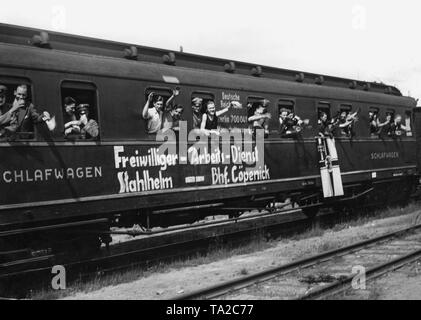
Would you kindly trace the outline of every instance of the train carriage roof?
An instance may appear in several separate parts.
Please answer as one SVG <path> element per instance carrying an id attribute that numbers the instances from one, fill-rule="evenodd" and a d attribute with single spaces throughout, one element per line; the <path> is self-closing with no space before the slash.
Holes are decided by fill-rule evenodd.
<path id="1" fill-rule="evenodd" d="M 334 87 L 348 89 L 345 91 L 367 91 L 381 93 L 387 93 L 391 95 L 401 96 L 401 92 L 395 87 L 375 82 L 366 82 L 349 79 L 316 74 L 292 70 L 283 69 L 266 66 L 258 66 L 254 64 L 209 57 L 180 52 L 171 52 L 167 50 L 125 43 L 103 40 L 73 35 L 5 24 L 0 24 L 0 42 L 11 44 L 44 48 L 45 51 L 54 50 L 77 53 L 121 59 L 121 66 L 127 65 L 122 61 L 144 65 L 145 62 L 154 63 L 156 68 L 160 69 L 166 65 L 188 68 L 197 70 L 221 72 L 221 77 L 229 77 L 230 73 L 237 75 L 235 79 L 240 79 L 239 75 L 250 76 L 257 79 L 277 79 L 293 83 L 313 85 L 317 83 L 322 87 Z"/>
<path id="2" fill-rule="evenodd" d="M 72 52 L 56 50 L 47 50 L 34 47 L 0 43 L 0 49 L 3 53 L 0 58 L 0 66 L 12 66 L 24 69 L 32 69 L 61 72 L 71 74 L 81 74 L 93 76 L 139 80 L 144 80 L 152 83 L 161 83 L 168 79 L 172 79 L 168 86 L 183 85 L 211 88 L 220 88 L 260 92 L 265 92 L 282 95 L 313 97 L 353 101 L 364 101 L 368 103 L 379 103 L 401 105 L 413 107 L 415 103 L 412 98 L 390 95 L 376 92 L 324 86 L 267 78 L 258 78 L 251 76 L 240 76 L 228 73 L 159 64 L 149 62 L 131 61 L 108 57 L 102 57 L 86 54 L 76 54 Z M 173 79 L 177 80 L 175 84 Z"/>

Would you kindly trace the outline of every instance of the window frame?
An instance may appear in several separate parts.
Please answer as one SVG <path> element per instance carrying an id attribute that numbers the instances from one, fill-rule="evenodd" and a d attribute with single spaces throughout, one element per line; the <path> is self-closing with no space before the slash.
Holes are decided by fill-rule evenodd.
<path id="1" fill-rule="evenodd" d="M 34 99 L 35 101 L 34 89 L 34 85 L 32 81 L 29 77 L 24 77 L 12 75 L 0 75 L 0 84 L 5 85 L 10 91 L 10 86 L 13 86 L 13 90 L 6 97 L 6 103 L 13 104 L 14 98 L 14 92 L 19 85 L 25 85 L 29 88 L 28 91 L 28 101 L 35 106 Z M 11 141 L 16 142 L 35 142 L 40 140 L 36 124 L 34 125 L 33 136 L 32 138 L 21 138 L 18 131 L 16 135 Z M 9 96 L 12 97 L 12 101 L 8 102 L 7 99 Z M 26 132 L 19 132 L 22 134 Z"/>
<path id="2" fill-rule="evenodd" d="M 339 117 L 343 111 L 347 113 L 347 117 L 353 110 L 353 105 L 352 103 L 348 103 L 344 102 L 346 103 L 339 103 L 338 108 L 339 113 L 337 116 Z M 343 135 L 341 129 L 342 128 L 337 127 L 333 132 L 334 132 L 335 139 L 348 140 L 350 140 L 352 137 L 352 133 L 349 135 Z M 354 130 L 354 131 L 356 135 L 356 130 Z"/>
<path id="3" fill-rule="evenodd" d="M 279 120 L 280 112 L 280 108 L 281 104 L 280 103 L 281 101 L 285 101 L 292 102 L 292 109 L 287 108 L 288 110 L 292 110 L 292 111 L 295 115 L 296 104 L 296 100 L 291 98 L 292 99 L 285 98 L 281 98 L 277 100 L 277 115 Z"/>
<path id="4" fill-rule="evenodd" d="M 270 99 L 264 97 L 258 96 L 247 96 L 246 99 L 247 117 L 248 118 L 249 118 L 254 115 L 254 113 L 250 113 L 251 110 L 253 110 L 253 104 L 261 102 L 265 100 L 269 100 L 270 102 Z M 247 106 L 251 103 L 252 103 L 252 107 L 250 108 Z M 250 122 L 249 124 L 249 128 L 251 126 Z M 271 112 L 268 109 L 269 113 Z"/>
<path id="5" fill-rule="evenodd" d="M 294 139 L 294 137 L 287 137 L 281 136 L 281 126 L 279 122 L 280 114 L 280 109 L 285 107 L 285 104 L 281 104 L 281 102 L 288 102 L 292 103 L 292 109 L 288 108 L 285 109 L 291 110 L 295 115 L 296 107 L 296 98 L 281 97 L 283 98 L 278 98 L 276 101 L 276 116 L 272 123 L 274 123 L 276 130 L 270 128 L 270 134 L 276 134 L 276 138 L 282 140 L 282 141 L 286 141 L 289 139 Z"/>
<path id="6" fill-rule="evenodd" d="M 101 124 L 100 107 L 100 103 L 98 86 L 92 81 L 80 79 L 66 78 L 61 80 L 59 84 L 60 100 L 61 105 L 60 108 L 62 116 L 62 122 L 63 130 L 61 134 L 63 141 L 79 142 L 96 142 L 101 141 L 102 137 Z M 93 139 L 74 139 L 76 140 L 66 138 L 64 134 L 64 113 L 65 111 L 64 106 L 64 102 L 63 89 L 67 89 L 91 91 L 94 93 L 93 96 L 95 100 L 95 104 L 94 106 L 96 118 L 91 118 L 98 123 L 99 132 L 97 137 Z M 77 86 L 67 85 L 70 84 L 76 85 Z"/>
<path id="7" fill-rule="evenodd" d="M 379 107 L 369 106 L 367 115 L 369 116 L 369 113 L 372 112 L 378 115 L 377 116 L 378 121 L 380 121 L 379 118 L 380 114 L 380 110 L 381 110 Z M 374 134 L 370 132 L 371 121 L 370 123 L 369 121 L 369 136 L 370 138 L 374 138 L 378 139 L 379 138 L 378 134 L 374 133 Z M 370 119 L 369 120 L 370 122 Z"/>
<path id="8" fill-rule="evenodd" d="M 332 102 L 325 101 L 323 100 L 319 100 L 316 107 L 317 108 L 316 110 L 317 122 L 318 122 L 320 118 L 320 114 L 322 110 L 320 109 L 328 110 L 327 114 L 328 116 L 328 120 L 331 120 L 332 118 L 332 113 L 331 115 L 332 109 Z M 322 107 L 322 105 L 326 106 L 328 107 Z"/>
<path id="9" fill-rule="evenodd" d="M 145 103 L 146 103 L 148 96 L 151 92 L 154 92 L 161 96 L 165 99 L 166 94 L 162 94 L 162 92 L 168 93 L 168 97 L 165 101 L 164 99 L 164 106 L 167 101 L 172 95 L 173 94 L 173 90 L 172 89 L 168 87 L 156 86 L 149 86 L 145 88 L 144 93 Z"/>
<path id="10" fill-rule="evenodd" d="M 414 117 L 413 119 L 414 114 L 413 110 L 409 109 L 405 109 L 403 113 L 405 117 L 404 120 L 406 120 L 406 116 L 409 114 L 410 123 L 410 127 L 411 131 L 410 132 L 409 131 L 410 135 L 406 134 L 405 137 L 409 138 L 413 138 L 414 136 L 414 128 L 415 128 L 413 124 L 414 122 Z M 406 127 L 406 123 L 405 121 L 405 125 Z"/>
<path id="11" fill-rule="evenodd" d="M 203 115 L 206 111 L 206 105 L 205 101 L 214 101 L 216 104 L 215 99 L 215 94 L 209 91 L 195 90 L 197 91 L 191 91 L 190 98 L 190 105 L 189 107 L 192 111 L 192 119 L 190 120 L 194 120 L 193 119 L 192 100 L 197 97 L 203 99 L 202 108 L 201 112 L 202 112 Z M 211 99 L 207 99 L 210 97 L 211 97 Z"/>

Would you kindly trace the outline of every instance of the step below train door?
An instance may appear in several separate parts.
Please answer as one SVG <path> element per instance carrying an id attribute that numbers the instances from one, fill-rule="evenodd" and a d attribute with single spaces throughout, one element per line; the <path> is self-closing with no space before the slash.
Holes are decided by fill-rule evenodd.
<path id="1" fill-rule="evenodd" d="M 336 149 L 335 142 L 334 138 L 324 137 L 317 137 L 317 146 L 319 161 L 319 165 L 322 184 L 324 198 L 329 198 L 343 196 L 344 194 L 338 155 Z"/>

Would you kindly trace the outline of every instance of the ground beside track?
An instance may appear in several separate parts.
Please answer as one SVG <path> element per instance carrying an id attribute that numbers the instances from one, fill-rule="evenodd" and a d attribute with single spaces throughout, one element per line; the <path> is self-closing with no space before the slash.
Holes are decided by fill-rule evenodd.
<path id="1" fill-rule="evenodd" d="M 421 260 L 415 263 L 407 266 L 367 283 L 365 290 L 350 290 L 331 299 L 350 300 L 421 300 Z"/>
<path id="2" fill-rule="evenodd" d="M 133 280 L 129 282 L 101 287 L 100 283 L 83 285 L 78 288 L 70 288 L 58 295 L 67 299 L 166 299 L 171 298 L 179 294 L 198 289 L 204 286 L 208 286 L 255 272 L 277 265 L 284 264 L 300 258 L 343 246 L 356 242 L 400 229 L 421 221 L 421 211 L 415 211 L 414 207 L 410 207 L 413 213 L 407 215 L 381 219 L 355 226 L 340 225 L 328 230 L 323 230 L 317 227 L 303 235 L 293 238 L 255 244 L 255 250 L 246 254 L 234 254 L 230 257 L 230 252 L 225 252 L 220 255 L 214 255 L 211 263 L 206 259 L 194 259 L 178 264 L 169 265 L 156 272 L 130 271 Z M 52 298 L 41 294 L 33 298 Z M 245 299 L 248 297 L 237 297 Z"/>

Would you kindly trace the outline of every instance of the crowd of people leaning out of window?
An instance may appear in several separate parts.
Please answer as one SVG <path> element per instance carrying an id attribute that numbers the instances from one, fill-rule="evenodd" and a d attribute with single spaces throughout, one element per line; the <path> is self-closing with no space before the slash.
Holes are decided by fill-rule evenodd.
<path id="1" fill-rule="evenodd" d="M 45 123 L 49 131 L 54 131 L 56 126 L 55 117 L 51 117 L 47 111 L 39 113 L 35 107 L 30 101 L 28 95 L 28 86 L 24 84 L 18 85 L 14 91 L 13 95 L 9 95 L 9 89 L 7 86 L 0 84 L 0 140 L 30 139 L 34 139 L 34 125 Z M 63 111 L 64 119 L 64 136 L 69 139 L 94 139 L 98 137 L 99 133 L 99 127 L 96 121 L 89 118 L 89 104 L 79 104 L 76 109 L 76 101 L 71 97 L 65 97 Z M 7 96 L 13 96 L 12 102 L 7 102 Z"/>
<path id="2" fill-rule="evenodd" d="M 28 86 L 23 84 L 16 86 L 12 94 L 7 86 L 0 84 L 0 140 L 13 140 L 19 133 L 19 138 L 28 139 L 34 138 L 34 124 L 45 123 L 50 132 L 55 129 L 55 119 L 46 111 L 39 113 L 28 97 Z M 146 122 L 146 129 L 148 134 L 155 134 L 159 131 L 171 129 L 175 131 L 179 130 L 179 124 L 182 119 L 184 109 L 182 105 L 174 103 L 180 92 L 179 88 L 172 90 L 172 94 L 166 101 L 161 95 L 149 92 L 146 103 L 142 108 L 141 113 Z M 64 137 L 68 139 L 87 139 L 94 140 L 99 137 L 99 126 L 96 120 L 90 118 L 90 105 L 76 100 L 70 96 L 66 96 L 63 102 Z M 194 96 L 191 103 L 193 129 L 197 130 L 199 134 L 211 135 L 220 133 L 221 124 L 219 118 L 232 108 L 241 109 L 243 105 L 237 101 L 231 101 L 218 111 L 214 100 Z M 377 110 L 369 110 L 369 128 L 371 136 L 389 137 L 412 136 L 410 113 L 406 113 L 404 122 L 402 116 L 391 111 L 386 113 L 385 121 L 380 121 Z M 327 112 L 319 111 L 318 124 L 319 135 L 328 137 L 341 136 L 352 138 L 355 134 L 355 128 L 360 110 L 354 111 L 350 109 L 341 111 L 335 116 L 330 119 Z M 247 119 L 250 131 L 255 135 L 258 129 L 262 129 L 265 137 L 269 137 L 269 122 L 273 116 L 269 113 L 270 101 L 266 99 L 261 99 L 247 105 Z M 297 137 L 304 128 L 310 127 L 308 118 L 303 120 L 295 114 L 293 106 L 278 105 L 279 118 L 278 120 L 280 137 L 291 138 Z M 12 101 L 8 102 L 6 97 L 10 97 Z"/>
<path id="3" fill-rule="evenodd" d="M 369 110 L 369 128 L 371 137 L 381 137 L 379 138 L 390 137 L 395 138 L 403 136 L 412 136 L 411 125 L 411 116 L 410 112 L 406 113 L 405 124 L 402 121 L 402 116 L 391 111 L 387 112 L 385 121 L 381 122 L 378 116 L 378 111 Z M 360 112 L 360 108 L 356 112 L 344 111 L 339 112 L 337 116 L 332 119 L 329 119 L 327 113 L 322 111 L 319 115 L 318 125 L 319 129 L 319 135 L 324 136 L 343 136 L 352 138 L 355 134 L 355 125 L 358 120 L 358 115 Z"/>
<path id="4" fill-rule="evenodd" d="M 147 122 L 147 133 L 152 134 L 156 133 L 161 130 L 164 132 L 169 129 L 179 131 L 179 123 L 182 119 L 184 108 L 181 104 L 173 104 L 174 100 L 179 94 L 179 89 L 174 89 L 171 96 L 165 102 L 163 97 L 152 92 L 148 95 L 146 103 L 142 110 L 142 116 Z M 217 111 L 215 101 L 211 100 L 206 101 L 202 98 L 198 97 L 194 97 L 191 102 L 192 114 L 192 128 L 199 133 L 204 134 L 208 136 L 214 134 L 219 135 L 220 129 L 219 117 L 228 112 L 232 107 L 237 108 L 242 108 L 241 102 L 235 101 L 230 101 L 225 108 Z M 249 115 L 248 120 L 255 136 L 257 129 L 263 129 L 266 137 L 269 135 L 269 121 L 272 115 L 268 112 L 269 100 L 263 99 L 261 102 L 254 105 L 248 104 Z M 301 120 L 299 117 L 285 109 L 282 112 L 279 119 L 281 127 L 282 135 L 292 134 L 300 131 L 303 125 L 308 124 L 308 120 Z"/>
<path id="5" fill-rule="evenodd" d="M 149 92 L 146 103 L 142 108 L 142 116 L 146 121 L 146 131 L 150 134 L 154 134 L 161 130 L 165 131 L 171 129 L 177 132 L 183 115 L 184 106 L 174 103 L 175 98 L 179 95 L 180 91 L 177 87 L 166 101 L 161 95 Z M 191 102 L 192 114 L 192 128 L 200 134 L 211 135 L 220 133 L 219 117 L 226 113 L 233 107 L 242 108 L 241 102 L 236 101 L 230 101 L 225 108 L 221 108 L 217 111 L 215 100 L 206 100 L 200 97 L 193 97 Z M 330 119 L 326 112 L 320 111 L 318 119 L 318 131 L 320 136 L 330 137 L 337 136 L 352 138 L 355 134 L 355 125 L 358 121 L 359 110 L 353 112 L 349 110 L 343 110 Z M 402 123 L 402 116 L 388 113 L 385 122 L 381 123 L 377 116 L 377 112 L 369 111 L 369 127 L 371 136 L 385 136 L 393 137 L 405 135 L 411 136 L 410 115 L 406 117 L 405 124 Z M 293 108 L 279 105 L 279 135 L 284 138 L 296 138 L 304 128 L 310 127 L 309 119 L 302 119 L 294 113 Z M 265 99 L 247 105 L 249 128 L 255 136 L 258 129 L 262 129 L 265 137 L 269 137 L 269 122 L 272 117 L 268 110 L 271 101 Z"/>

